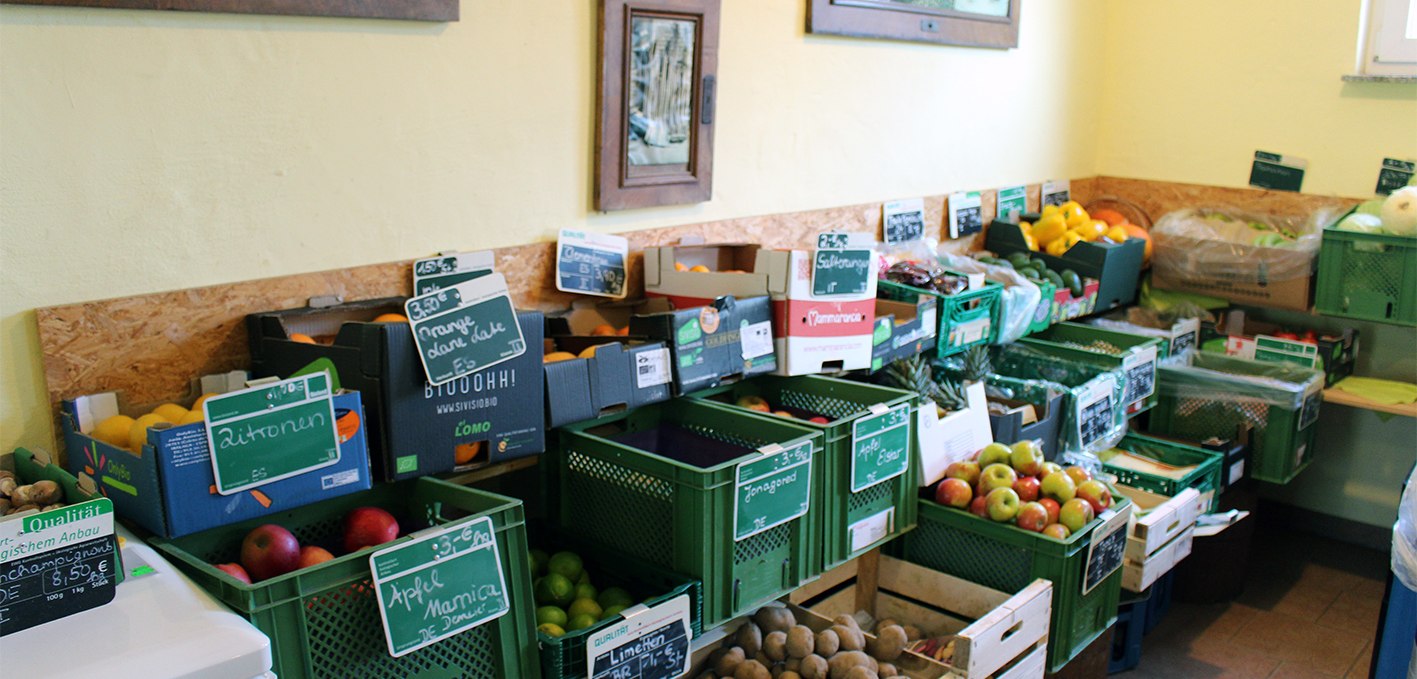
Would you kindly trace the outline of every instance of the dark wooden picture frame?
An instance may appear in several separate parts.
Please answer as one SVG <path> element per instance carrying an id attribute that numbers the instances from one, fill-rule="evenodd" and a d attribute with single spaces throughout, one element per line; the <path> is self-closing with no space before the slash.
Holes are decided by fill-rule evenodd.
<path id="1" fill-rule="evenodd" d="M 276 15 L 366 18 L 450 22 L 459 20 L 460 0 L 0 0 L 0 4 L 86 7 L 95 8 L 157 10 Z"/>
<path id="2" fill-rule="evenodd" d="M 872 38 L 880 38 L 950 45 L 1007 49 L 1018 47 L 1018 38 L 1020 0 L 1008 0 L 1009 8 L 1006 18 L 951 10 L 916 6 L 890 0 L 808 0 L 807 29 L 810 33 Z"/>
<path id="3" fill-rule="evenodd" d="M 595 209 L 605 211 L 702 202 L 711 198 L 715 90 L 721 0 L 600 0 L 600 30 L 598 56 L 597 133 L 594 156 L 595 172 L 594 197 Z"/>

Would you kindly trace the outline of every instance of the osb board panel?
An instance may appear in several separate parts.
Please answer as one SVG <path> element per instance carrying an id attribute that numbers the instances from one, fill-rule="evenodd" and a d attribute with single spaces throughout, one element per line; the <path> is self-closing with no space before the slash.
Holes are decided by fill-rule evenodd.
<path id="1" fill-rule="evenodd" d="M 1190 207 L 1237 207 L 1260 213 L 1305 218 L 1321 208 L 1350 208 L 1361 199 L 1244 188 L 1233 188 L 1110 177 L 1098 177 L 1092 187 L 1091 200 L 1107 197 L 1121 198 L 1143 209 L 1153 221 L 1172 211 Z"/>

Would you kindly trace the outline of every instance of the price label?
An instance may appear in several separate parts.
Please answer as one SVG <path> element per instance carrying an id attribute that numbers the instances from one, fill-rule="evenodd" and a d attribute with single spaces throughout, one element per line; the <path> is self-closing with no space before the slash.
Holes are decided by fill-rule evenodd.
<path id="1" fill-rule="evenodd" d="M 909 453 L 911 436 L 910 422 L 912 410 L 909 403 L 887 409 L 883 407 L 872 410 L 873 414 L 860 417 L 853 424 L 851 471 L 851 492 L 856 493 L 905 473 L 910 463 Z"/>
<path id="2" fill-rule="evenodd" d="M 416 346 L 430 384 L 438 386 L 521 355 L 527 348 L 502 274 L 493 273 L 479 278 L 409 299 L 405 303 L 405 311 L 411 325 Z"/>
<path id="3" fill-rule="evenodd" d="M 982 200 L 980 192 L 959 192 L 949 195 L 949 233 L 951 238 L 959 238 L 980 232 L 983 228 L 982 205 Z"/>
<path id="4" fill-rule="evenodd" d="M 1012 223 L 1018 223 L 1021 214 L 1027 210 L 1027 198 L 1026 187 L 1021 186 L 998 189 L 996 214 L 1000 220 Z"/>
<path id="5" fill-rule="evenodd" d="M 818 237 L 818 249 L 814 251 L 811 275 L 812 295 L 817 296 L 834 296 L 861 295 L 867 292 L 874 267 L 875 255 L 873 248 L 849 248 L 853 240 L 848 233 L 825 233 Z"/>
<path id="6" fill-rule="evenodd" d="M 628 251 L 628 241 L 623 237 L 613 235 L 562 229 L 559 235 L 557 253 L 557 289 L 566 292 L 620 298 L 626 295 L 626 259 Z"/>
<path id="7" fill-rule="evenodd" d="M 772 334 L 771 321 L 764 321 L 756 323 L 750 323 L 743 321 L 740 332 L 740 341 L 742 358 L 747 361 L 770 354 L 774 351 L 774 344 Z"/>
<path id="8" fill-rule="evenodd" d="M 229 495 L 336 464 L 340 458 L 330 377 L 321 371 L 213 397 L 203 402 L 207 441 L 218 494 Z"/>
<path id="9" fill-rule="evenodd" d="M 638 390 L 669 383 L 671 379 L 671 356 L 668 348 L 661 348 L 653 350 L 642 351 L 635 354 L 636 385 Z"/>
<path id="10" fill-rule="evenodd" d="M 1320 380 L 1313 391 L 1305 396 L 1300 416 L 1299 429 L 1305 429 L 1317 419 L 1320 406 L 1323 400 L 1321 390 L 1323 382 Z"/>
<path id="11" fill-rule="evenodd" d="M 505 578 L 491 518 L 482 517 L 465 523 L 450 525 L 408 542 L 376 552 L 370 556 L 370 567 L 389 654 L 399 657 L 499 618 L 510 610 Z"/>
<path id="12" fill-rule="evenodd" d="M 623 612 L 625 619 L 591 634 L 586 638 L 587 676 L 591 679 L 672 679 L 689 673 L 691 632 L 689 622 L 690 603 L 687 594 L 650 608 L 638 606 Z"/>
<path id="13" fill-rule="evenodd" d="M 1060 206 L 1070 200 L 1070 182 L 1067 180 L 1055 180 L 1053 181 L 1046 181 L 1042 184 L 1041 193 L 1041 203 L 1043 206 L 1052 205 Z"/>
<path id="14" fill-rule="evenodd" d="M 883 208 L 883 233 L 885 242 L 889 244 L 897 244 L 923 240 L 924 236 L 924 212 L 923 199 L 918 198 L 884 203 Z"/>
<path id="15" fill-rule="evenodd" d="M 1076 407 L 1078 438 L 1082 448 L 1087 449 L 1106 435 L 1113 427 L 1115 415 L 1112 384 L 1109 379 L 1103 378 L 1090 382 L 1079 397 Z"/>
<path id="16" fill-rule="evenodd" d="M 1307 164 L 1306 159 L 1263 151 L 1255 151 L 1248 185 L 1259 188 L 1297 192 L 1300 191 Z"/>
<path id="17" fill-rule="evenodd" d="M 1404 161 L 1391 158 L 1384 158 L 1378 177 L 1376 191 L 1377 195 L 1388 195 L 1395 191 L 1408 185 L 1417 169 L 1417 164 L 1411 161 Z"/>
<path id="18" fill-rule="evenodd" d="M 46 511 L 17 515 L 0 522 L 0 637 L 111 602 L 114 597 L 118 565 L 112 503 L 107 497 Z"/>
<path id="19" fill-rule="evenodd" d="M 1169 355 L 1173 357 L 1189 350 L 1193 350 L 1197 348 L 1199 332 L 1199 320 L 1194 318 L 1181 321 L 1173 328 L 1175 333 L 1171 340 Z"/>
<path id="20" fill-rule="evenodd" d="M 493 272 L 495 259 L 492 251 L 477 251 L 479 252 L 460 253 L 416 260 L 413 269 L 413 289 L 415 295 L 420 295 L 478 278 Z"/>
<path id="21" fill-rule="evenodd" d="M 740 463 L 735 470 L 735 494 L 734 513 L 735 541 L 743 540 L 805 515 L 809 509 L 811 492 L 811 463 L 813 448 L 811 441 L 807 441 L 786 449 L 775 446 L 762 449 L 764 456 Z"/>
<path id="22" fill-rule="evenodd" d="M 1132 505 L 1127 505 L 1121 511 L 1109 510 L 1103 513 L 1103 524 L 1093 529 L 1089 546 L 1082 592 L 1086 595 L 1121 566 L 1126 545 L 1128 522 Z"/>
<path id="23" fill-rule="evenodd" d="M 1125 401 L 1130 405 L 1141 401 L 1151 396 L 1155 392 L 1157 357 L 1158 351 L 1156 346 L 1150 346 L 1130 352 L 1123 359 L 1122 368 L 1126 378 L 1127 387 Z"/>

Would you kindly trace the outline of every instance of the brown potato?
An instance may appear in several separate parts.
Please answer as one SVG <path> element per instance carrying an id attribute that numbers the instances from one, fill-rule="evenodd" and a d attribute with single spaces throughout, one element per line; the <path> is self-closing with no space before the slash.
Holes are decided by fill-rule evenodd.
<path id="1" fill-rule="evenodd" d="M 829 679 L 829 664 L 826 659 L 819 655 L 811 654 L 802 659 L 798 671 L 803 679 Z"/>
<path id="2" fill-rule="evenodd" d="M 882 679 L 900 676 L 900 672 L 896 666 L 890 663 L 881 663 L 879 667 L 878 674 Z"/>
<path id="3" fill-rule="evenodd" d="M 7 513 L 12 506 L 11 502 L 8 498 L 0 497 L 0 515 Z"/>
<path id="4" fill-rule="evenodd" d="M 868 641 L 866 651 L 872 656 L 879 660 L 888 662 L 897 659 L 903 652 L 907 644 L 907 638 L 904 629 L 898 625 L 891 625 L 880 629 L 876 638 Z"/>
<path id="5" fill-rule="evenodd" d="M 853 629 L 860 630 L 860 625 L 854 616 L 846 614 L 840 614 L 832 619 L 833 624 L 847 626 Z"/>
<path id="6" fill-rule="evenodd" d="M 840 649 L 846 651 L 859 651 L 865 649 L 865 638 L 863 633 L 860 629 L 841 624 L 835 624 L 832 628 L 840 640 Z"/>
<path id="7" fill-rule="evenodd" d="M 765 606 L 754 615 L 753 620 L 765 634 L 775 631 L 786 631 L 798 623 L 791 611 L 783 607 Z"/>
<path id="8" fill-rule="evenodd" d="M 857 666 L 848 670 L 842 679 L 879 679 L 879 675 L 875 672 L 864 666 Z"/>
<path id="9" fill-rule="evenodd" d="M 846 679 L 847 673 L 854 668 L 861 667 L 868 669 L 873 674 L 880 668 L 877 661 L 861 651 L 844 651 L 831 658 L 828 662 L 830 679 Z"/>
<path id="10" fill-rule="evenodd" d="M 10 509 L 5 513 L 8 515 L 16 514 L 31 510 L 39 510 L 40 506 L 30 503 L 32 504 L 26 504 L 15 506 Z"/>
<path id="11" fill-rule="evenodd" d="M 782 631 L 775 631 L 766 635 L 763 640 L 763 652 L 774 664 L 785 660 L 787 656 L 787 634 Z"/>
<path id="12" fill-rule="evenodd" d="M 792 658 L 803 658 L 815 651 L 815 636 L 810 628 L 798 624 L 786 632 L 786 645 L 787 655 Z"/>
<path id="13" fill-rule="evenodd" d="M 733 679 L 772 679 L 771 674 L 767 667 L 755 660 L 748 660 L 740 664 L 732 675 Z"/>
<path id="14" fill-rule="evenodd" d="M 836 632 L 830 628 L 817 633 L 815 640 L 815 648 L 814 653 L 824 658 L 829 658 L 835 655 L 840 649 L 840 639 Z"/>
<path id="15" fill-rule="evenodd" d="M 801 675 L 794 671 L 790 670 L 783 670 L 777 677 L 777 679 L 804 679 Z"/>
<path id="16" fill-rule="evenodd" d="M 746 657 L 754 657 L 762 650 L 763 634 L 759 626 L 752 622 L 746 622 L 739 629 L 736 635 L 735 640 L 736 645 L 742 648 Z"/>
<path id="17" fill-rule="evenodd" d="M 746 659 L 744 649 L 735 646 L 725 650 L 712 664 L 714 673 L 720 677 L 732 677 L 740 664 L 744 663 Z"/>

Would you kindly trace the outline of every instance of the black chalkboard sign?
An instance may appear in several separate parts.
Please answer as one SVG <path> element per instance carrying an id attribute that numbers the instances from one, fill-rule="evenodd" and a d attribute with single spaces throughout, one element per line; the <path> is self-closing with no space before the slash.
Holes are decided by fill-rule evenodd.
<path id="1" fill-rule="evenodd" d="M 1112 429 L 1114 422 L 1114 405 L 1112 401 L 1111 385 L 1104 381 L 1089 390 L 1078 399 L 1078 410 L 1076 414 L 1078 421 L 1079 441 L 1084 449 L 1101 439 Z"/>
<path id="2" fill-rule="evenodd" d="M 681 596 L 650 609 L 628 610 L 624 621 L 598 631 L 587 639 L 587 665 L 591 679 L 672 679 L 684 675 L 688 668 L 691 637 L 689 629 L 688 596 Z"/>
<path id="3" fill-rule="evenodd" d="M 492 251 L 476 251 L 416 260 L 413 267 L 414 296 L 422 295 L 487 275 L 493 272 L 495 259 Z"/>
<path id="4" fill-rule="evenodd" d="M 67 507 L 17 516 L 0 523 L 0 637 L 108 603 L 114 598 L 118 572 L 117 545 L 114 534 L 112 503 L 104 497 Z"/>
<path id="5" fill-rule="evenodd" d="M 1417 169 L 1417 163 L 1389 158 L 1385 158 L 1379 173 L 1375 192 L 1379 195 L 1388 195 L 1395 191 L 1408 185 Z"/>
<path id="6" fill-rule="evenodd" d="M 620 298 L 626 293 L 626 259 L 628 251 L 627 239 L 621 237 L 599 233 L 562 230 L 559 237 L 557 256 L 557 287 L 560 291 Z"/>
<path id="7" fill-rule="evenodd" d="M 922 199 L 913 199 L 886 203 L 883 208 L 883 235 L 886 243 L 893 244 L 921 240 L 924 236 L 924 208 Z"/>
<path id="8" fill-rule="evenodd" d="M 961 192 L 953 194 L 949 197 L 949 232 L 951 238 L 958 238 L 981 232 L 983 227 L 982 200 L 980 192 Z"/>
<path id="9" fill-rule="evenodd" d="M 1123 510 L 1103 514 L 1104 523 L 1093 529 L 1084 577 L 1082 594 L 1087 594 L 1121 566 L 1128 536 L 1127 532 L 1130 505 Z"/>
<path id="10" fill-rule="evenodd" d="M 1046 206 L 1051 205 L 1060 206 L 1070 200 L 1070 182 L 1063 180 L 1055 181 L 1044 182 L 1041 188 L 1041 205 Z"/>
<path id="11" fill-rule="evenodd" d="M 1259 188 L 1300 192 L 1307 162 L 1303 159 L 1262 151 L 1255 151 L 1248 185 Z"/>
<path id="12" fill-rule="evenodd" d="M 1154 393 L 1157 361 L 1157 352 L 1156 347 L 1152 346 L 1139 351 L 1135 351 L 1124 359 L 1123 366 L 1127 387 L 1125 401 L 1129 405 L 1147 398 Z"/>

